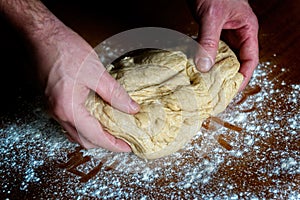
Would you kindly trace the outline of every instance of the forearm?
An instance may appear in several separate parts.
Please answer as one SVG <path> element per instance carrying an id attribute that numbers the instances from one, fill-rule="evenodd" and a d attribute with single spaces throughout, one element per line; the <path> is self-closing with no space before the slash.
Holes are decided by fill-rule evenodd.
<path id="1" fill-rule="evenodd" d="M 0 0 L 1 12 L 5 18 L 7 18 L 16 29 L 21 32 L 24 37 L 34 43 L 38 42 L 45 41 L 45 39 L 50 39 L 53 34 L 57 31 L 62 24 L 43 4 L 43 3 L 38 0 Z"/>
<path id="2" fill-rule="evenodd" d="M 43 89 L 45 85 L 46 85 L 50 71 L 55 65 L 55 62 L 60 62 L 59 55 L 62 48 L 62 43 L 68 35 L 69 29 L 46 8 L 43 3 L 38 0 L 0 0 L 0 5 L 1 13 L 12 25 L 15 28 L 19 31 L 21 36 L 28 42 L 28 46 L 33 57 L 35 64 L 36 69 L 37 77 L 41 84 Z"/>

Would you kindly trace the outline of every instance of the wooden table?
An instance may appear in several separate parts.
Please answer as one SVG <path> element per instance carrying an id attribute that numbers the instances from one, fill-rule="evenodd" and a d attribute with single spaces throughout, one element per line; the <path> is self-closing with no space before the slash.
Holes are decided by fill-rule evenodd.
<path id="1" fill-rule="evenodd" d="M 278 114 L 280 110 L 290 114 L 281 116 L 292 116 L 295 124 L 290 129 L 286 128 L 289 124 L 282 123 L 278 129 L 269 132 L 269 137 L 256 136 L 262 141 L 257 141 L 258 151 L 254 147 L 247 153 L 247 157 L 238 157 L 225 153 L 224 161 L 213 172 L 211 180 L 199 187 L 199 193 L 193 196 L 202 198 L 207 197 L 272 198 L 285 199 L 289 197 L 300 198 L 300 130 L 299 96 L 294 97 L 293 103 L 284 97 L 278 97 L 270 94 L 270 98 L 265 100 L 266 107 L 260 110 L 256 120 L 271 123 L 274 123 L 272 112 Z M 184 1 L 175 1 L 157 1 L 158 5 L 143 1 L 126 1 L 118 7 L 112 3 L 106 7 L 99 7 L 94 3 L 86 4 L 70 3 L 55 1 L 45 1 L 46 5 L 66 24 L 76 31 L 93 46 L 116 33 L 136 27 L 151 26 L 165 27 L 191 35 L 196 35 L 197 27 Z M 299 55 L 300 39 L 300 5 L 298 0 L 290 0 L 286 1 L 278 0 L 253 0 L 249 2 L 258 18 L 260 26 L 259 35 L 261 69 L 265 71 L 268 65 L 273 70 L 265 78 L 273 81 L 275 91 L 299 90 L 300 78 L 300 59 Z M 0 140 L 9 137 L 9 128 L 15 126 L 21 126 L 32 121 L 27 116 L 35 106 L 36 97 L 41 94 L 36 90 L 33 74 L 29 69 L 32 64 L 30 55 L 21 39 L 5 21 L 1 18 L 0 23 L 1 58 L 0 89 L 2 93 L 0 103 L 1 118 L 0 127 Z M 59 197 L 70 198 L 79 194 L 75 186 L 64 184 L 63 180 L 76 176 L 71 161 L 65 158 L 65 164 L 58 164 L 45 156 L 44 164 L 39 165 L 35 170 L 41 176 L 39 181 L 28 183 L 27 189 L 21 189 L 26 169 L 19 171 L 12 165 L 14 162 L 23 167 L 25 160 L 13 160 L 19 151 L 16 145 L 11 152 L 12 158 L 10 165 L 0 165 L 1 184 L 0 196 L 15 198 L 50 197 Z M 216 138 L 220 147 L 230 152 L 233 147 L 230 142 L 232 139 L 231 131 L 228 135 L 220 135 Z M 159 193 L 159 189 L 170 183 L 170 179 L 161 178 L 155 182 L 153 192 L 162 198 L 167 197 Z M 190 186 L 186 189 L 170 188 L 163 192 L 181 196 L 195 192 Z M 137 188 L 135 195 L 151 195 L 151 189 Z M 70 157 L 75 156 L 84 163 L 78 149 L 73 149 L 68 152 Z M 1 158 L 8 164 L 10 156 L 4 153 L 2 144 Z M 239 136 L 244 140 L 247 134 L 257 137 L 246 131 L 240 131 Z M 252 86 L 248 91 L 254 95 L 265 88 L 260 88 L 256 93 Z M 96 173 L 85 180 L 101 178 Z M 186 162 L 186 164 L 195 164 L 195 159 Z M 289 123 L 288 119 L 281 118 L 281 122 Z M 224 182 L 232 187 L 217 185 Z M 196 161 L 201 162 L 209 157 L 203 157 Z M 86 198 L 94 196 L 91 194 L 84 194 Z M 287 164 L 291 164 L 291 168 L 287 171 Z M 124 191 L 130 186 L 124 185 Z M 131 9 L 124 10 L 125 5 Z M 294 91 L 293 95 L 300 95 Z M 273 170 L 279 170 L 277 174 Z M 74 181 L 79 182 L 75 177 Z M 266 170 L 264 174 L 261 170 Z M 178 194 L 179 189 L 182 193 Z"/>

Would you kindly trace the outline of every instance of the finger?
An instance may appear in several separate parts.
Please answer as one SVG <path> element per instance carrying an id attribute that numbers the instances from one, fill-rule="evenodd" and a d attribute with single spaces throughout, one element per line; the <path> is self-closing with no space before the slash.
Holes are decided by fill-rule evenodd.
<path id="1" fill-rule="evenodd" d="M 258 47 L 254 47 L 257 46 L 251 42 L 250 41 L 246 42 L 244 46 L 243 45 L 241 49 L 240 56 L 241 64 L 240 73 L 242 73 L 244 77 L 244 79 L 241 86 L 239 90 L 242 91 L 247 85 L 250 80 L 255 69 L 258 64 Z"/>
<path id="2" fill-rule="evenodd" d="M 222 32 L 223 39 L 232 47 L 239 50 L 239 61 L 241 62 L 240 73 L 242 73 L 244 77 L 243 82 L 239 90 L 242 91 L 246 86 L 251 78 L 253 72 L 258 64 L 259 60 L 258 34 L 258 27 L 259 27 L 257 19 L 255 15 L 252 11 L 249 5 L 245 10 L 244 14 L 245 14 L 244 20 L 240 21 L 241 20 L 232 20 L 231 22 L 237 21 L 241 23 L 235 23 L 235 25 L 228 23 L 224 25 L 224 28 L 230 28 Z M 248 7 L 248 12 L 247 10 Z"/>
<path id="3" fill-rule="evenodd" d="M 215 61 L 215 58 L 217 53 L 220 36 L 223 24 L 223 15 L 220 19 L 218 16 L 214 16 L 214 12 L 206 14 L 201 18 L 201 19 L 198 36 L 198 41 L 200 45 L 198 52 L 196 53 L 195 60 L 196 66 L 198 70 L 202 72 L 206 72 L 210 70 L 210 69 L 213 65 Z"/>
<path id="4" fill-rule="evenodd" d="M 85 59 L 82 63 L 80 68 L 77 73 L 76 77 L 76 81 L 80 84 L 85 85 L 92 90 L 96 92 L 100 95 L 103 100 L 110 104 L 117 109 L 131 114 L 139 112 L 139 105 L 133 100 L 131 98 L 122 86 L 108 73 L 106 69 L 100 61 L 97 55 L 94 51 L 91 51 L 89 55 Z"/>
<path id="5" fill-rule="evenodd" d="M 223 34 L 224 38 L 223 39 L 232 47 L 239 50 L 239 60 L 241 64 L 241 66 L 239 72 L 243 74 L 244 78 L 243 82 L 239 90 L 240 91 L 242 91 L 246 86 L 251 78 L 252 74 L 258 64 L 258 59 L 259 61 L 258 54 L 259 56 L 258 50 L 259 52 L 258 45 L 257 36 L 255 36 L 255 33 L 251 34 L 250 35 L 248 31 L 244 31 L 243 35 L 242 32 L 239 28 L 238 30 L 224 30 Z M 246 33 L 247 35 L 244 34 Z"/>
<path id="6" fill-rule="evenodd" d="M 98 121 L 93 117 L 89 114 L 84 106 L 78 106 L 73 108 L 77 110 L 76 111 L 74 116 L 75 118 L 75 126 L 78 133 L 78 135 L 82 144 L 85 148 L 90 148 L 101 147 L 111 151 L 118 152 L 130 152 L 131 150 L 130 146 L 127 143 L 120 139 L 118 139 L 111 135 L 105 131 L 103 129 Z"/>
<path id="7" fill-rule="evenodd" d="M 258 37 L 257 38 L 258 30 L 258 25 L 256 26 L 245 26 L 245 27 L 241 29 L 240 34 L 245 36 L 243 42 L 241 43 L 239 55 L 241 64 L 240 71 L 243 75 L 244 76 L 244 80 L 240 88 L 241 92 L 246 86 L 250 80 L 254 71 L 258 64 L 259 60 L 259 56 Z"/>
<path id="8" fill-rule="evenodd" d="M 114 107 L 124 112 L 130 113 L 133 114 L 138 112 L 140 108 L 138 104 L 132 99 L 131 98 L 123 87 L 106 71 L 104 71 L 98 84 L 96 91 L 102 98 L 104 100 Z"/>
<path id="9" fill-rule="evenodd" d="M 60 124 L 62 125 L 66 132 L 67 133 L 65 133 L 68 139 L 72 142 L 76 142 L 80 144 L 82 146 L 87 149 L 95 148 L 99 148 L 100 147 L 96 145 L 87 140 L 83 137 L 82 138 L 76 129 L 76 128 L 72 126 L 72 125 L 67 122 L 61 122 Z"/>
<path id="10" fill-rule="evenodd" d="M 79 134 L 76 129 L 71 125 L 67 123 L 64 123 L 63 126 L 67 132 L 66 131 L 66 136 L 71 142 L 75 142 L 79 144 L 83 147 L 87 149 L 95 148 L 99 148 L 99 146 L 93 144 L 89 141 L 82 137 L 81 138 Z"/>
<path id="11" fill-rule="evenodd" d="M 82 145 L 79 137 L 77 132 L 75 128 L 68 123 L 66 122 L 60 122 L 61 125 L 65 131 L 64 132 L 68 139 L 72 142 L 76 142 Z"/>

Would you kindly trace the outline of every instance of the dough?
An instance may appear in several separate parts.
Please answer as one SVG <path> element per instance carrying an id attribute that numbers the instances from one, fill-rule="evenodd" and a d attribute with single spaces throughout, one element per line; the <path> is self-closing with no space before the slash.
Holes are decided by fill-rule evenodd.
<path id="1" fill-rule="evenodd" d="M 152 50 L 148 50 L 120 60 L 109 70 L 112 76 L 118 80 L 125 88 L 129 94 L 141 107 L 140 112 L 134 115 L 130 115 L 117 110 L 113 108 L 94 93 L 90 94 L 86 102 L 86 106 L 93 116 L 95 116 L 106 130 L 113 135 L 124 140 L 129 144 L 136 155 L 142 158 L 149 159 L 153 159 L 169 155 L 177 151 L 190 141 L 195 134 L 200 130 L 202 122 L 211 115 L 215 115 L 223 111 L 237 92 L 243 79 L 242 74 L 238 73 L 239 67 L 239 63 L 235 55 L 224 42 L 220 41 L 215 66 L 207 73 L 202 73 L 198 72 L 193 63 L 192 59 L 187 59 L 186 55 L 178 51 Z"/>

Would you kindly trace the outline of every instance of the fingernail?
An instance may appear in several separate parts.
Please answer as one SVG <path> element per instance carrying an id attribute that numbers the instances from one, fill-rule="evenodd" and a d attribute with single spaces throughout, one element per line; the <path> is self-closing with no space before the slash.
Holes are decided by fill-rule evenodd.
<path id="1" fill-rule="evenodd" d="M 198 69 L 202 72 L 208 72 L 212 66 L 213 63 L 212 62 L 210 58 L 206 57 L 200 57 L 197 61 L 196 66 L 197 64 L 197 69 Z"/>
<path id="2" fill-rule="evenodd" d="M 131 147 L 127 144 L 127 145 L 122 146 L 122 151 L 125 152 L 132 152 L 132 151 Z"/>
<path id="3" fill-rule="evenodd" d="M 139 111 L 139 105 L 133 100 L 131 100 L 130 104 L 130 108 L 135 112 Z"/>

